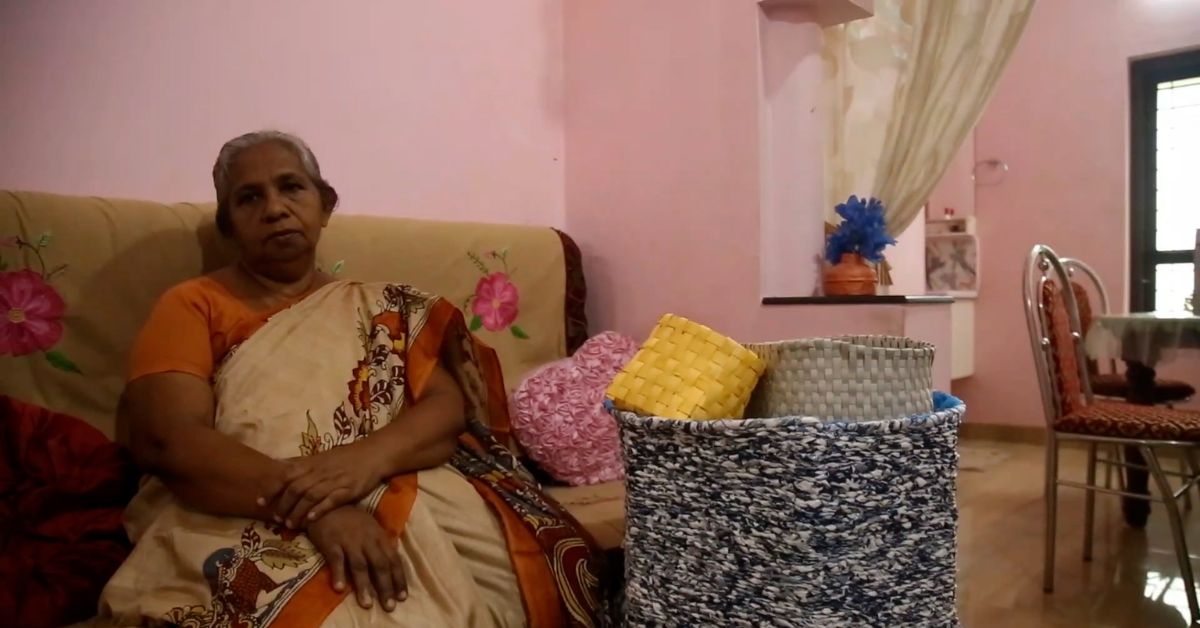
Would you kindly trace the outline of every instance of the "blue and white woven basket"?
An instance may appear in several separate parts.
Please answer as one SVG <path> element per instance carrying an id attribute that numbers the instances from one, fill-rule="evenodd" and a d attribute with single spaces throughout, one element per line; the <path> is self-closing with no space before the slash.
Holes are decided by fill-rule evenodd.
<path id="1" fill-rule="evenodd" d="M 618 412 L 627 471 L 627 504 L 625 622 L 634 626 L 956 626 L 957 434 L 966 406 L 951 396 L 934 392 L 934 412 L 900 419 L 858 422 L 825 422 L 809 417 L 708 421 L 668 420 Z"/>

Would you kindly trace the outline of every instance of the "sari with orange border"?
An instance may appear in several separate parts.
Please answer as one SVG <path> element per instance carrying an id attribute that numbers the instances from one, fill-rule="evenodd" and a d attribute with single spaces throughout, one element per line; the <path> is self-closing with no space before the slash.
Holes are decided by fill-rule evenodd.
<path id="1" fill-rule="evenodd" d="M 598 626 L 606 623 L 600 580 L 601 555 L 585 532 L 556 502 L 544 495 L 513 453 L 505 395 L 496 354 L 469 334 L 461 313 L 447 302 L 399 285 L 343 282 L 330 283 L 277 315 L 227 355 L 214 376 L 215 429 L 276 459 L 310 455 L 366 437 L 421 397 L 430 373 L 439 362 L 455 377 L 464 392 L 468 428 L 453 459 L 444 466 L 392 478 L 360 502 L 395 539 L 404 561 L 410 596 L 392 612 L 360 608 L 351 594 L 333 590 L 328 565 L 303 534 L 258 521 L 208 515 L 181 505 L 159 480 L 149 477 L 126 512 L 126 526 L 136 543 L 134 551 L 107 586 L 100 601 L 103 624 L 168 624 L 192 627 L 309 626 Z"/>

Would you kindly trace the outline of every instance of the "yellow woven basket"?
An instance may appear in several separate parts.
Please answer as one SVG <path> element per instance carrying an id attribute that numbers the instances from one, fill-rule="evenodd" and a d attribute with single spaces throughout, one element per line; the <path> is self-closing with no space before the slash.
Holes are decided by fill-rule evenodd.
<path id="1" fill-rule="evenodd" d="M 663 316 L 647 341 L 633 359 L 616 377 L 607 390 L 607 395 L 619 409 L 647 416 L 680 419 L 711 419 L 742 418 L 751 395 L 766 366 L 756 354 L 735 341 L 699 324 L 678 316 L 668 314 Z"/>

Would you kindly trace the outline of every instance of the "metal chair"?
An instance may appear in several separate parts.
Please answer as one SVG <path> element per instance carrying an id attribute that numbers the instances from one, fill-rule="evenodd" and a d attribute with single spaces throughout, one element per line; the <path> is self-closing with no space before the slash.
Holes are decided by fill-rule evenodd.
<path id="1" fill-rule="evenodd" d="M 1106 315 L 1111 314 L 1111 303 L 1105 286 L 1098 273 L 1089 265 L 1079 259 L 1064 257 L 1061 261 L 1070 278 L 1079 311 L 1081 327 L 1085 338 L 1093 322 L 1093 314 Z M 1114 359 L 1106 360 L 1106 369 L 1097 361 L 1088 359 L 1086 363 L 1093 394 L 1100 397 L 1124 400 L 1128 397 L 1129 387 L 1124 374 Z M 1174 403 L 1190 399 L 1195 393 L 1195 388 L 1183 381 L 1156 378 L 1153 397 L 1155 403 L 1171 407 Z M 1121 447 L 1105 447 L 1107 459 L 1120 461 L 1121 457 Z M 1180 472 L 1186 472 L 1185 465 L 1189 468 L 1196 468 L 1197 460 L 1180 457 Z M 1111 465 L 1106 465 L 1105 488 L 1111 487 Z M 1190 493 L 1184 495 L 1186 511 L 1191 509 Z M 1118 474 L 1119 486 L 1124 489 L 1123 476 Z"/>
<path id="2" fill-rule="evenodd" d="M 1200 622 L 1200 609 L 1182 521 L 1180 498 L 1200 480 L 1195 470 L 1184 473 L 1163 470 L 1159 454 L 1176 449 L 1190 454 L 1200 450 L 1200 413 L 1095 399 L 1090 385 L 1077 302 L 1066 267 L 1048 246 L 1036 245 L 1026 261 L 1023 291 L 1027 321 L 1047 427 L 1045 493 L 1044 591 L 1053 592 L 1058 486 L 1078 488 L 1086 490 L 1083 559 L 1091 561 L 1094 532 L 1095 493 L 1111 494 L 1163 503 L 1169 520 L 1177 560 L 1184 583 L 1192 622 Z M 1153 478 L 1160 496 L 1143 495 L 1104 487 L 1096 483 L 1097 464 L 1113 465 L 1120 468 L 1144 468 Z M 1087 445 L 1086 483 L 1059 478 L 1058 461 L 1060 443 L 1077 441 Z M 1144 467 L 1125 462 L 1097 458 L 1097 447 L 1106 445 L 1137 446 L 1147 463 Z M 1183 477 L 1182 487 L 1175 489 L 1171 483 L 1171 477 Z"/>

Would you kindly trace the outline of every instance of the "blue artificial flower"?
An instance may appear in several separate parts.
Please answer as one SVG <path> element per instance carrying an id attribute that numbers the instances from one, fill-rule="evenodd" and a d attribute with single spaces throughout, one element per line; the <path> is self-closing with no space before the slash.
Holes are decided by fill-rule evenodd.
<path id="1" fill-rule="evenodd" d="M 897 243 L 888 233 L 884 216 L 884 206 L 878 199 L 872 198 L 864 200 L 853 195 L 844 203 L 836 206 L 836 213 L 844 219 L 828 238 L 826 246 L 826 259 L 834 265 L 839 262 L 844 253 L 857 253 L 867 261 L 874 263 L 882 262 L 884 258 L 882 252 L 885 247 Z"/>

